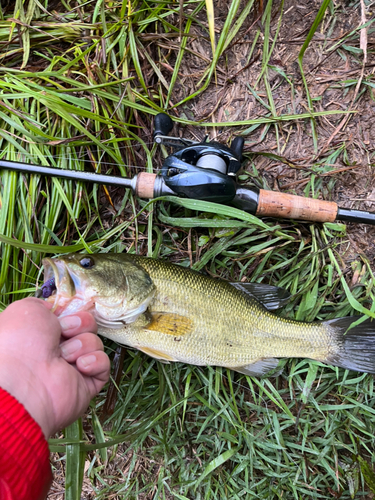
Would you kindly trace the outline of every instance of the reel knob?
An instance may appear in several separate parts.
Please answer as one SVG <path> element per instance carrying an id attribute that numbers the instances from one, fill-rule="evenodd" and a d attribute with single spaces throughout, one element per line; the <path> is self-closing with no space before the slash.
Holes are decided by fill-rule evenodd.
<path id="1" fill-rule="evenodd" d="M 241 163 L 242 160 L 242 156 L 244 144 L 245 141 L 243 137 L 238 136 L 234 138 L 231 144 L 230 148 Z"/>
<path id="2" fill-rule="evenodd" d="M 153 138 L 155 142 L 159 144 L 162 143 L 162 138 L 157 136 L 166 136 L 170 133 L 173 128 L 173 122 L 171 118 L 167 114 L 163 113 L 160 113 L 155 116 L 154 123 L 154 129 Z"/>

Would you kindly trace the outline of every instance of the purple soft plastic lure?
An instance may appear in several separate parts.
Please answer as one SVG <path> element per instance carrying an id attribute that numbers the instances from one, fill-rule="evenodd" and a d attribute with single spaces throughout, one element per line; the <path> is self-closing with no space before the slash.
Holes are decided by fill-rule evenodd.
<path id="1" fill-rule="evenodd" d="M 45 299 L 51 296 L 54 290 L 56 290 L 55 278 L 51 278 L 44 283 L 41 288 L 41 294 L 43 297 Z"/>

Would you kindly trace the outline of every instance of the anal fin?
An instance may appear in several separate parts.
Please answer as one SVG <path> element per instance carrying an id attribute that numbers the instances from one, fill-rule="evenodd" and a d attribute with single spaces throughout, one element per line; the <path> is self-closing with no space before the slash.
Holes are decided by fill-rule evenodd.
<path id="1" fill-rule="evenodd" d="M 154 358 L 166 363 L 168 363 L 171 361 L 178 361 L 178 360 L 172 357 L 167 354 L 152 348 L 146 347 L 137 347 L 137 349 Z"/>
<path id="2" fill-rule="evenodd" d="M 232 370 L 250 376 L 260 377 L 269 376 L 276 376 L 280 374 L 283 369 L 276 371 L 280 360 L 276 358 L 263 358 L 256 361 L 247 365 L 235 367 L 227 367 Z"/>

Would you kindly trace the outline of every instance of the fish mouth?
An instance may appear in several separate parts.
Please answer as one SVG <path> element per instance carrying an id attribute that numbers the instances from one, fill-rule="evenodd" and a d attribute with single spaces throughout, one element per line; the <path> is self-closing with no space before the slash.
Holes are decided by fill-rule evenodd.
<path id="1" fill-rule="evenodd" d="M 81 295 L 80 284 L 78 279 L 69 269 L 65 262 L 59 259 L 43 258 L 44 274 L 44 283 L 43 287 L 51 283 L 51 285 L 46 295 L 44 295 L 46 301 L 53 305 L 52 310 L 58 317 L 66 314 L 71 314 L 82 309 L 83 299 Z"/>
<path id="2" fill-rule="evenodd" d="M 43 258 L 44 272 L 44 283 L 40 292 L 44 299 L 52 305 L 52 311 L 59 317 L 76 314 L 81 311 L 88 311 L 93 315 L 98 325 L 108 328 L 121 328 L 126 324 L 134 323 L 139 316 L 145 312 L 154 297 L 156 289 L 148 283 L 148 293 L 137 296 L 137 287 L 132 287 L 132 281 L 125 277 L 122 283 L 124 288 L 107 294 L 100 287 L 100 282 L 96 283 L 77 263 L 73 255 L 59 258 Z"/>

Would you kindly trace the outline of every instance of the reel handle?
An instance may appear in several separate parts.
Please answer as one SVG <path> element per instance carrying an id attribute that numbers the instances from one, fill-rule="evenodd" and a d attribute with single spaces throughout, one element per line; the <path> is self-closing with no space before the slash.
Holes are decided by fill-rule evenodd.
<path id="1" fill-rule="evenodd" d="M 153 135 L 154 141 L 157 136 L 166 136 L 170 133 L 173 128 L 173 123 L 172 119 L 166 114 L 164 113 L 160 113 L 155 116 L 154 123 L 154 131 Z"/>

